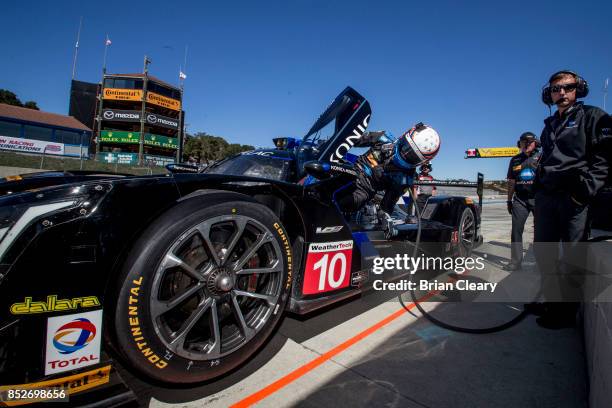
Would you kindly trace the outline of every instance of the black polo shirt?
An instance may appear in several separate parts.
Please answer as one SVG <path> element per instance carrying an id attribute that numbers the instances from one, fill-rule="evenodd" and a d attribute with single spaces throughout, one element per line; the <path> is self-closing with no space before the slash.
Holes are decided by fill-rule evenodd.
<path id="1" fill-rule="evenodd" d="M 539 157 L 539 154 L 535 153 L 528 155 L 522 152 L 511 158 L 508 169 L 507 178 L 510 180 L 515 180 L 515 193 L 517 197 L 523 200 L 534 199 L 534 184 Z"/>

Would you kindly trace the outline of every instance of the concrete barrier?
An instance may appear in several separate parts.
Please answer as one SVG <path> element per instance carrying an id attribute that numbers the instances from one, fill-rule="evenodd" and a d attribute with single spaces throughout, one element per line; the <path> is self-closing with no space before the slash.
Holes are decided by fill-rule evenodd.
<path id="1" fill-rule="evenodd" d="M 612 396 L 612 273 L 612 241 L 589 244 L 588 265 L 587 270 L 596 275 L 591 279 L 587 279 L 585 288 L 587 299 L 595 299 L 595 301 L 589 301 L 583 304 L 584 320 L 584 334 L 589 382 L 589 407 L 594 408 L 605 408 L 610 407 Z"/>

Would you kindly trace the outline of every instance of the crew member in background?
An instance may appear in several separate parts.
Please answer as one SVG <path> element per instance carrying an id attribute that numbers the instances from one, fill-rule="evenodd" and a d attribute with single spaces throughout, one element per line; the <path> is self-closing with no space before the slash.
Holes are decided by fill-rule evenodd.
<path id="1" fill-rule="evenodd" d="M 534 244 L 536 259 L 542 278 L 542 291 L 546 302 L 540 309 L 542 316 L 536 320 L 540 326 L 553 329 L 574 326 L 579 297 L 581 277 L 575 265 L 584 265 L 586 258 L 576 243 L 586 240 L 588 232 L 587 217 L 588 206 L 605 183 L 609 173 L 612 119 L 608 114 L 599 108 L 582 104 L 576 100 L 588 95 L 588 83 L 573 71 L 559 71 L 552 75 L 542 91 L 542 100 L 547 106 L 557 105 L 557 111 L 547 119 L 541 136 L 542 153 L 536 173 L 535 190 L 535 235 Z M 557 267 L 559 256 L 559 240 L 563 246 L 563 258 L 562 269 Z"/>
<path id="2" fill-rule="evenodd" d="M 429 198 L 436 195 L 437 191 L 436 186 L 426 185 L 418 185 L 413 188 L 414 195 L 418 198 L 416 200 L 416 204 L 420 213 L 422 213 Z M 432 170 L 432 165 L 428 162 L 427 162 L 420 166 L 420 173 L 416 176 L 416 181 L 434 181 L 434 178 L 430 174 Z"/>
<path id="3" fill-rule="evenodd" d="M 525 223 L 530 213 L 533 213 L 535 203 L 533 185 L 539 157 L 537 150 L 539 143 L 534 134 L 530 132 L 526 132 L 521 135 L 517 144 L 520 149 L 520 153 L 514 156 L 510 161 L 507 174 L 508 186 L 508 199 L 507 204 L 509 213 L 512 217 L 511 244 L 511 262 L 502 268 L 508 271 L 520 270 L 522 266 L 523 252 L 523 243 L 522 239 Z"/>

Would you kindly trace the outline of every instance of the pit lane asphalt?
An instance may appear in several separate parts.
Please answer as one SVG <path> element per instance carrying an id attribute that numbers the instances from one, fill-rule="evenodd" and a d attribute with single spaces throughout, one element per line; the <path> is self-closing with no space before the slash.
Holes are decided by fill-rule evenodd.
<path id="1" fill-rule="evenodd" d="M 586 371 L 580 328 L 550 331 L 539 328 L 531 315 L 507 331 L 485 335 L 472 335 L 447 331 L 432 324 L 413 309 L 408 312 L 402 310 L 394 294 L 370 291 L 359 299 L 352 299 L 307 317 L 286 316 L 273 337 L 248 363 L 217 381 L 192 387 L 168 388 L 150 384 L 121 369 L 122 376 L 137 395 L 142 406 L 159 407 L 211 407 L 246 406 L 275 407 L 396 407 L 587 407 Z M 483 233 L 486 243 L 477 250 L 487 256 L 487 261 L 497 280 L 509 276 L 499 268 L 509 259 L 510 218 L 504 204 L 486 204 L 483 209 Z M 423 303 L 426 310 L 453 315 L 453 304 Z M 533 235 L 532 218 L 527 221 L 525 235 L 527 248 Z M 534 268 L 532 254 L 528 249 L 524 269 Z M 508 312 L 489 308 L 483 311 L 489 317 Z M 467 320 L 483 318 L 473 312 Z"/>

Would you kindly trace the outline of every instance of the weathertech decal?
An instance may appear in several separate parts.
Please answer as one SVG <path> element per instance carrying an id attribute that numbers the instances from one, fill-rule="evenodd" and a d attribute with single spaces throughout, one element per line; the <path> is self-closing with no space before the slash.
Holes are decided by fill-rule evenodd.
<path id="1" fill-rule="evenodd" d="M 132 281 L 133 285 L 130 289 L 130 295 L 128 301 L 128 318 L 131 334 L 136 346 L 147 360 L 151 364 L 160 369 L 164 368 L 169 364 L 165 360 L 158 356 L 148 345 L 143 336 L 141 328 L 141 322 L 139 316 L 139 298 L 141 286 L 143 281 L 143 277 L 140 277 Z"/>
<path id="2" fill-rule="evenodd" d="M 353 240 L 319 243 L 313 243 L 309 244 L 304 276 L 303 295 L 316 294 L 335 290 L 347 287 L 350 283 L 350 274 L 352 258 Z"/>

